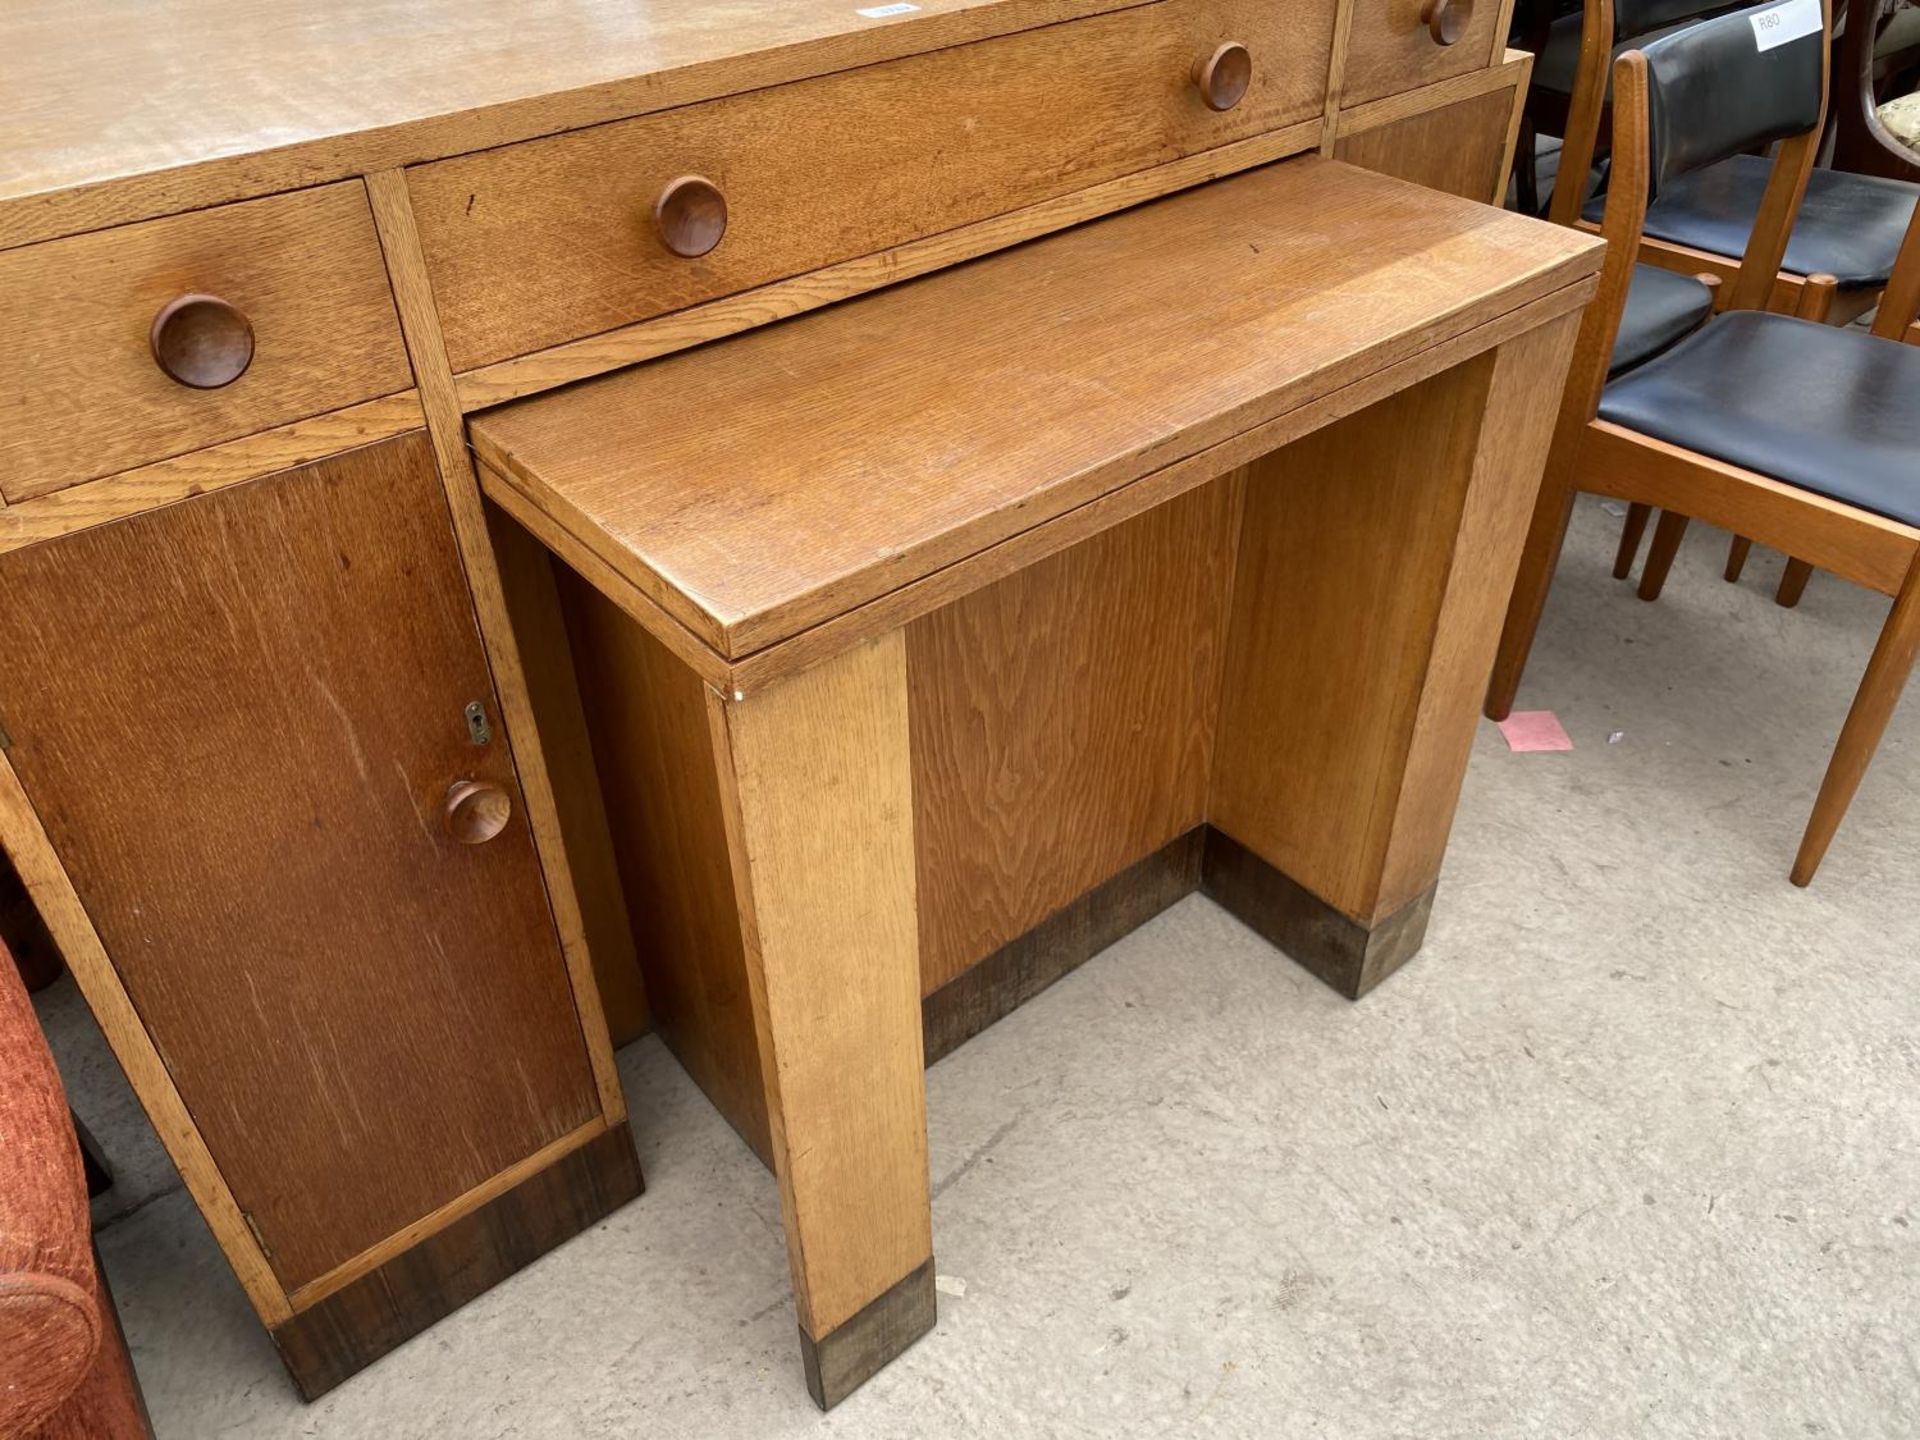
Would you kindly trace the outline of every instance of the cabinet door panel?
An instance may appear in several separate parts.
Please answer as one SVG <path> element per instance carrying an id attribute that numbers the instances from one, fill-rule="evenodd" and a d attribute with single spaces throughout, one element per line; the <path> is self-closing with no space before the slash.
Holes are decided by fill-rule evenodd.
<path id="1" fill-rule="evenodd" d="M 0 721 L 11 735 L 10 758 L 185 1102 L 285 1287 L 295 1290 L 592 1118 L 597 1111 L 587 1057 L 504 736 L 476 744 L 463 711 L 477 700 L 495 728 L 499 713 L 429 447 L 418 433 L 0 558 Z M 505 830 L 483 844 L 456 844 L 441 818 L 450 785 L 463 779 L 501 786 L 514 806 Z"/>

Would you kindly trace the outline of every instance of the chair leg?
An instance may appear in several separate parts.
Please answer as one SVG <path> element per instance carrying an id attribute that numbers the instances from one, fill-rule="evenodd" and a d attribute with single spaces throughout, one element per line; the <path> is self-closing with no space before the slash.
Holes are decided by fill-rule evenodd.
<path id="1" fill-rule="evenodd" d="M 1795 608 L 1801 600 L 1813 570 L 1812 565 L 1796 558 L 1789 558 L 1775 597 L 1778 605 L 1784 608 Z"/>
<path id="2" fill-rule="evenodd" d="M 1488 719 L 1503 720 L 1510 714 L 1564 544 L 1576 488 L 1574 484 L 1575 459 L 1584 424 L 1569 425 L 1564 419 L 1551 447 L 1520 562 L 1487 691 L 1484 712 Z"/>
<path id="3" fill-rule="evenodd" d="M 1640 600 L 1652 602 L 1659 598 L 1688 525 L 1690 518 L 1667 509 L 1661 513 L 1637 592 Z"/>
<path id="4" fill-rule="evenodd" d="M 1920 562 L 1910 570 L 1882 630 L 1833 753 L 1790 875 L 1793 885 L 1805 887 L 1813 878 L 1874 754 L 1906 684 L 1920 648 Z"/>
<path id="5" fill-rule="evenodd" d="M 1612 573 L 1615 579 L 1627 579 L 1638 554 L 1639 547 L 1651 514 L 1651 506 L 1634 501 L 1629 507 L 1623 526 Z"/>
<path id="6" fill-rule="evenodd" d="M 1724 575 L 1725 582 L 1736 583 L 1740 579 L 1752 547 L 1752 540 L 1746 536 L 1734 535 L 1731 540 Z"/>

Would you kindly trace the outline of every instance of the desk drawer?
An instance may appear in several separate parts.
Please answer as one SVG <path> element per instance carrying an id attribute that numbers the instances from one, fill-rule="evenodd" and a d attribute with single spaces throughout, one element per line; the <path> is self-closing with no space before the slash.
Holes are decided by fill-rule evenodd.
<path id="1" fill-rule="evenodd" d="M 1439 22 L 1440 38 L 1436 38 L 1428 5 L 1440 0 L 1355 0 L 1340 102 L 1349 107 L 1477 70 L 1499 61 L 1504 43 L 1501 5 L 1495 0 L 1448 0 Z"/>
<path id="2" fill-rule="evenodd" d="M 1332 29 L 1332 0 L 1162 0 L 1147 5 L 435 163 L 410 170 L 409 183 L 452 364 L 461 372 L 943 231 L 1320 114 Z M 716 246 L 694 259 L 670 251 L 655 212 L 664 190 L 682 176 L 704 176 L 725 198 L 725 231 Z M 1221 112 L 1205 104 L 1193 70 L 1226 41 L 1242 43 L 1252 58 L 1252 83 L 1238 103 Z"/>
<path id="3" fill-rule="evenodd" d="M 0 392 L 0 496 L 17 501 L 408 388 L 412 381 L 363 184 L 353 181 L 29 246 L 0 254 L 0 334 L 6 337 Z M 195 294 L 219 297 L 238 315 L 204 307 L 176 318 L 156 343 L 155 319 L 172 301 Z M 237 379 L 205 389 L 171 378 L 155 355 L 165 346 L 171 364 L 200 383 L 222 380 L 245 354 L 249 326 L 253 353 Z"/>

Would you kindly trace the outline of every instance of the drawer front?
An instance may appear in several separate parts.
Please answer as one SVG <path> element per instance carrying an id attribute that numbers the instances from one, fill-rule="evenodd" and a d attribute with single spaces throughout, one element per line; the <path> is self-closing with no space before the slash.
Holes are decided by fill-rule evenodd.
<path id="1" fill-rule="evenodd" d="M 462 372 L 970 223 L 1321 114 L 1331 41 L 1333 0 L 1162 0 L 1152 4 L 418 167 L 408 176 L 452 364 Z M 703 256 L 688 259 L 670 250 L 654 211 L 670 183 L 689 174 L 707 178 L 726 198 L 725 235 Z M 1236 105 L 1219 112 L 1205 104 L 1194 70 L 1227 41 L 1244 44 L 1252 59 L 1252 82 Z"/>
<path id="2" fill-rule="evenodd" d="M 0 496 L 13 502 L 408 388 L 412 381 L 363 184 L 352 181 L 0 252 L 0 334 L 7 337 L 0 381 Z M 173 301 L 195 294 L 217 297 L 235 312 L 176 315 L 159 342 L 176 369 L 203 382 L 220 379 L 245 355 L 245 330 L 251 327 L 251 359 L 231 382 L 203 389 L 170 377 L 156 357 L 155 318 Z"/>
<path id="3" fill-rule="evenodd" d="M 1340 99 L 1343 106 L 1351 106 L 1478 70 L 1498 61 L 1503 53 L 1502 6 L 1494 0 L 1447 0 L 1449 22 L 1459 27 L 1451 44 L 1436 40 L 1429 22 L 1428 0 L 1355 0 Z"/>

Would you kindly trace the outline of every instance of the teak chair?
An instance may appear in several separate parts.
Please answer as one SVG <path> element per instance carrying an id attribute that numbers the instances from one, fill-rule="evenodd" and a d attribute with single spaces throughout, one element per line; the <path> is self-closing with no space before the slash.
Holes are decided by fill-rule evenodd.
<path id="1" fill-rule="evenodd" d="M 1844 324 L 1869 309 L 1888 280 L 1920 186 L 1905 181 L 1824 169 L 1812 171 L 1786 246 L 1771 275 L 1753 274 L 1743 262 L 1752 234 L 1777 219 L 1767 211 L 1769 159 L 1737 151 L 1673 179 L 1647 211 L 1641 261 L 1684 276 L 1711 274 L 1721 277 L 1726 308 L 1766 308 Z M 1548 216 L 1559 224 L 1598 223 L 1604 197 L 1584 202 L 1584 182 L 1597 148 L 1607 105 L 1608 73 L 1614 47 L 1629 41 L 1644 44 L 1697 17 L 1723 12 L 1725 0 L 1584 0 L 1579 47 L 1560 168 L 1555 188 Z M 1740 95 L 1723 77 L 1711 77 L 1721 109 L 1766 99 Z M 1809 277 L 1832 276 L 1834 281 L 1805 293 Z M 1749 294 L 1734 294 L 1735 281 L 1748 285 Z"/>
<path id="2" fill-rule="evenodd" d="M 1509 714 L 1561 546 L 1573 496 L 1584 489 L 1711 521 L 1896 598 L 1833 755 L 1791 873 L 1794 884 L 1806 885 L 1819 865 L 1896 705 L 1920 646 L 1920 348 L 1896 342 L 1920 311 L 1920 214 L 1912 219 L 1872 336 L 1752 308 L 1723 314 L 1664 354 L 1608 385 L 1604 373 L 1651 195 L 1670 179 L 1763 143 L 1782 141 L 1766 187 L 1766 212 L 1792 215 L 1818 133 L 1829 50 L 1820 32 L 1759 51 L 1750 19 L 1762 6 L 1701 22 L 1621 57 L 1615 68 L 1614 177 L 1603 221 L 1609 248 L 1598 295 L 1583 319 L 1567 391 L 1490 686 L 1486 713 L 1497 720 Z M 1749 297 L 1777 265 L 1779 225 L 1751 244 L 1736 293 Z M 1729 90 L 1750 100 L 1736 107 L 1716 103 Z"/>

